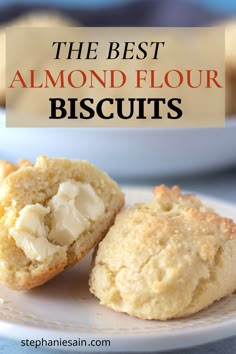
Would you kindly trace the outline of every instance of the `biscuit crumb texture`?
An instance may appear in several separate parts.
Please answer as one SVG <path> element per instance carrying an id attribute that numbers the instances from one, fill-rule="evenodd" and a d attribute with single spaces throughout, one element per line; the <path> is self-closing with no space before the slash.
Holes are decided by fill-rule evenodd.
<path id="1" fill-rule="evenodd" d="M 6 177 L 10 174 L 21 168 L 25 167 L 32 166 L 32 163 L 28 160 L 22 159 L 18 161 L 18 164 L 14 164 L 8 161 L 4 160 L 0 160 L 0 185 Z"/>
<path id="2" fill-rule="evenodd" d="M 177 186 L 170 189 L 163 185 L 154 189 L 155 199 L 151 204 L 140 204 L 126 209 L 118 215 L 114 224 L 98 247 L 89 280 L 91 293 L 100 299 L 101 304 L 105 305 L 114 310 L 127 313 L 132 316 L 150 320 L 154 319 L 163 320 L 187 316 L 207 307 L 215 301 L 233 292 L 236 288 L 235 260 L 236 256 L 236 226 L 231 219 L 221 217 L 205 206 L 194 195 L 183 195 Z"/>
<path id="3" fill-rule="evenodd" d="M 29 289 L 42 284 L 61 272 L 68 266 L 76 263 L 94 247 L 104 236 L 109 228 L 113 223 L 116 215 L 123 206 L 124 202 L 124 197 L 117 184 L 106 174 L 90 164 L 86 161 L 61 159 L 51 159 L 41 155 L 37 160 L 34 166 L 30 166 L 28 162 L 21 162 L 19 170 L 14 164 L 11 171 L 3 180 L 0 190 L 0 280 L 5 286 L 17 290 Z"/>

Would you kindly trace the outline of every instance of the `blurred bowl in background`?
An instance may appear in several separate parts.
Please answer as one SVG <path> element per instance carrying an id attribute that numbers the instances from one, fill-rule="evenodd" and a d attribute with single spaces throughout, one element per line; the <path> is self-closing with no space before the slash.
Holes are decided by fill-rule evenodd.
<path id="1" fill-rule="evenodd" d="M 16 161 L 20 158 L 26 158 L 34 161 L 37 156 L 43 154 L 53 157 L 64 157 L 88 160 L 106 171 L 114 177 L 120 179 L 134 178 L 140 180 L 146 177 L 162 177 L 210 172 L 236 165 L 236 118 L 226 119 L 226 128 L 208 129 L 140 129 L 129 128 L 125 129 L 103 128 L 18 128 L 5 128 L 5 111 L 0 109 L 0 158 Z"/>

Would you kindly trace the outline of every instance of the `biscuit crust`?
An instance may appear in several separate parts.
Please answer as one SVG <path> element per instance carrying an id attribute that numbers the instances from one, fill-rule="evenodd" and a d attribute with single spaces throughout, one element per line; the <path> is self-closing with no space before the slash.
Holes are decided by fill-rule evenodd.
<path id="1" fill-rule="evenodd" d="M 177 186 L 170 189 L 163 185 L 154 189 L 155 199 L 151 204 L 140 204 L 124 210 L 117 217 L 115 223 L 98 247 L 90 277 L 90 291 L 99 299 L 101 303 L 117 311 L 124 312 L 130 315 L 144 319 L 154 319 L 163 320 L 188 316 L 210 305 L 216 300 L 232 293 L 236 288 L 235 262 L 236 256 L 236 226 L 231 219 L 221 217 L 205 206 L 194 195 L 183 195 Z"/>
<path id="2" fill-rule="evenodd" d="M 25 167 L 32 166 L 32 164 L 29 160 L 23 159 L 22 159 L 18 161 L 18 164 L 14 164 L 6 160 L 0 160 L 0 185 L 6 177 L 10 174 L 16 171 L 17 169 Z"/>
<path id="3" fill-rule="evenodd" d="M 0 281 L 8 287 L 17 290 L 31 289 L 31 288 L 42 284 L 62 271 L 65 267 L 77 263 L 93 247 L 102 239 L 109 228 L 113 223 L 116 215 L 123 206 L 124 202 L 124 197 L 117 184 L 105 173 L 99 170 L 87 162 L 79 160 L 54 159 L 50 159 L 45 156 L 41 156 L 37 160 L 35 165 L 21 168 L 10 174 L 4 180 L 1 186 L 0 195 Z M 52 197 L 57 193 L 59 185 L 67 180 L 71 180 L 89 183 L 94 189 L 99 197 L 103 200 L 105 207 L 104 215 L 100 216 L 99 219 L 91 223 L 88 229 L 81 234 L 77 240 L 65 249 L 65 247 L 61 247 L 56 254 L 50 256 L 43 262 L 33 261 L 27 258 L 23 251 L 16 246 L 14 239 L 10 236 L 9 231 L 15 224 L 17 218 L 20 212 L 26 205 L 30 205 L 38 203 L 44 205 Z"/>

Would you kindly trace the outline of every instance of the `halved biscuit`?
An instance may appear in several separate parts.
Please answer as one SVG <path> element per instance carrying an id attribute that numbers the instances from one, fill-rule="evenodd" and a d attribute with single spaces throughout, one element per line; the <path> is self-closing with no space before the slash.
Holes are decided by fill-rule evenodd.
<path id="1" fill-rule="evenodd" d="M 0 281 L 8 287 L 18 290 L 31 288 L 42 284 L 62 271 L 67 266 L 78 262 L 94 246 L 101 240 L 114 221 L 116 215 L 122 207 L 124 202 L 124 197 L 117 184 L 106 174 L 85 161 L 60 159 L 50 159 L 43 156 L 37 159 L 35 166 L 22 168 L 11 174 L 3 181 L 0 192 Z"/>
<path id="2" fill-rule="evenodd" d="M 236 226 L 231 219 L 221 217 L 205 206 L 194 195 L 183 195 L 177 186 L 170 189 L 162 185 L 154 190 L 155 198 L 152 203 L 136 205 L 123 211 L 118 215 L 114 224 L 98 247 L 90 277 L 90 291 L 99 299 L 101 303 L 117 311 L 124 312 L 143 319 L 154 319 L 163 320 L 188 316 L 206 307 L 215 301 L 233 292 L 236 288 L 236 275 L 235 271 L 236 261 Z"/>

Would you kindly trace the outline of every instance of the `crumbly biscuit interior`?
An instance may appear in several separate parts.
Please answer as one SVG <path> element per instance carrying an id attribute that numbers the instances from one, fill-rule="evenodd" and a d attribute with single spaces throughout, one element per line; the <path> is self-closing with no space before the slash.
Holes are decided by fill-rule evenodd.
<path id="1" fill-rule="evenodd" d="M 20 168 L 22 168 L 32 166 L 32 163 L 28 160 L 24 159 L 20 159 L 17 164 L 12 163 L 6 160 L 0 160 L 0 184 L 3 182 L 6 177 Z"/>

